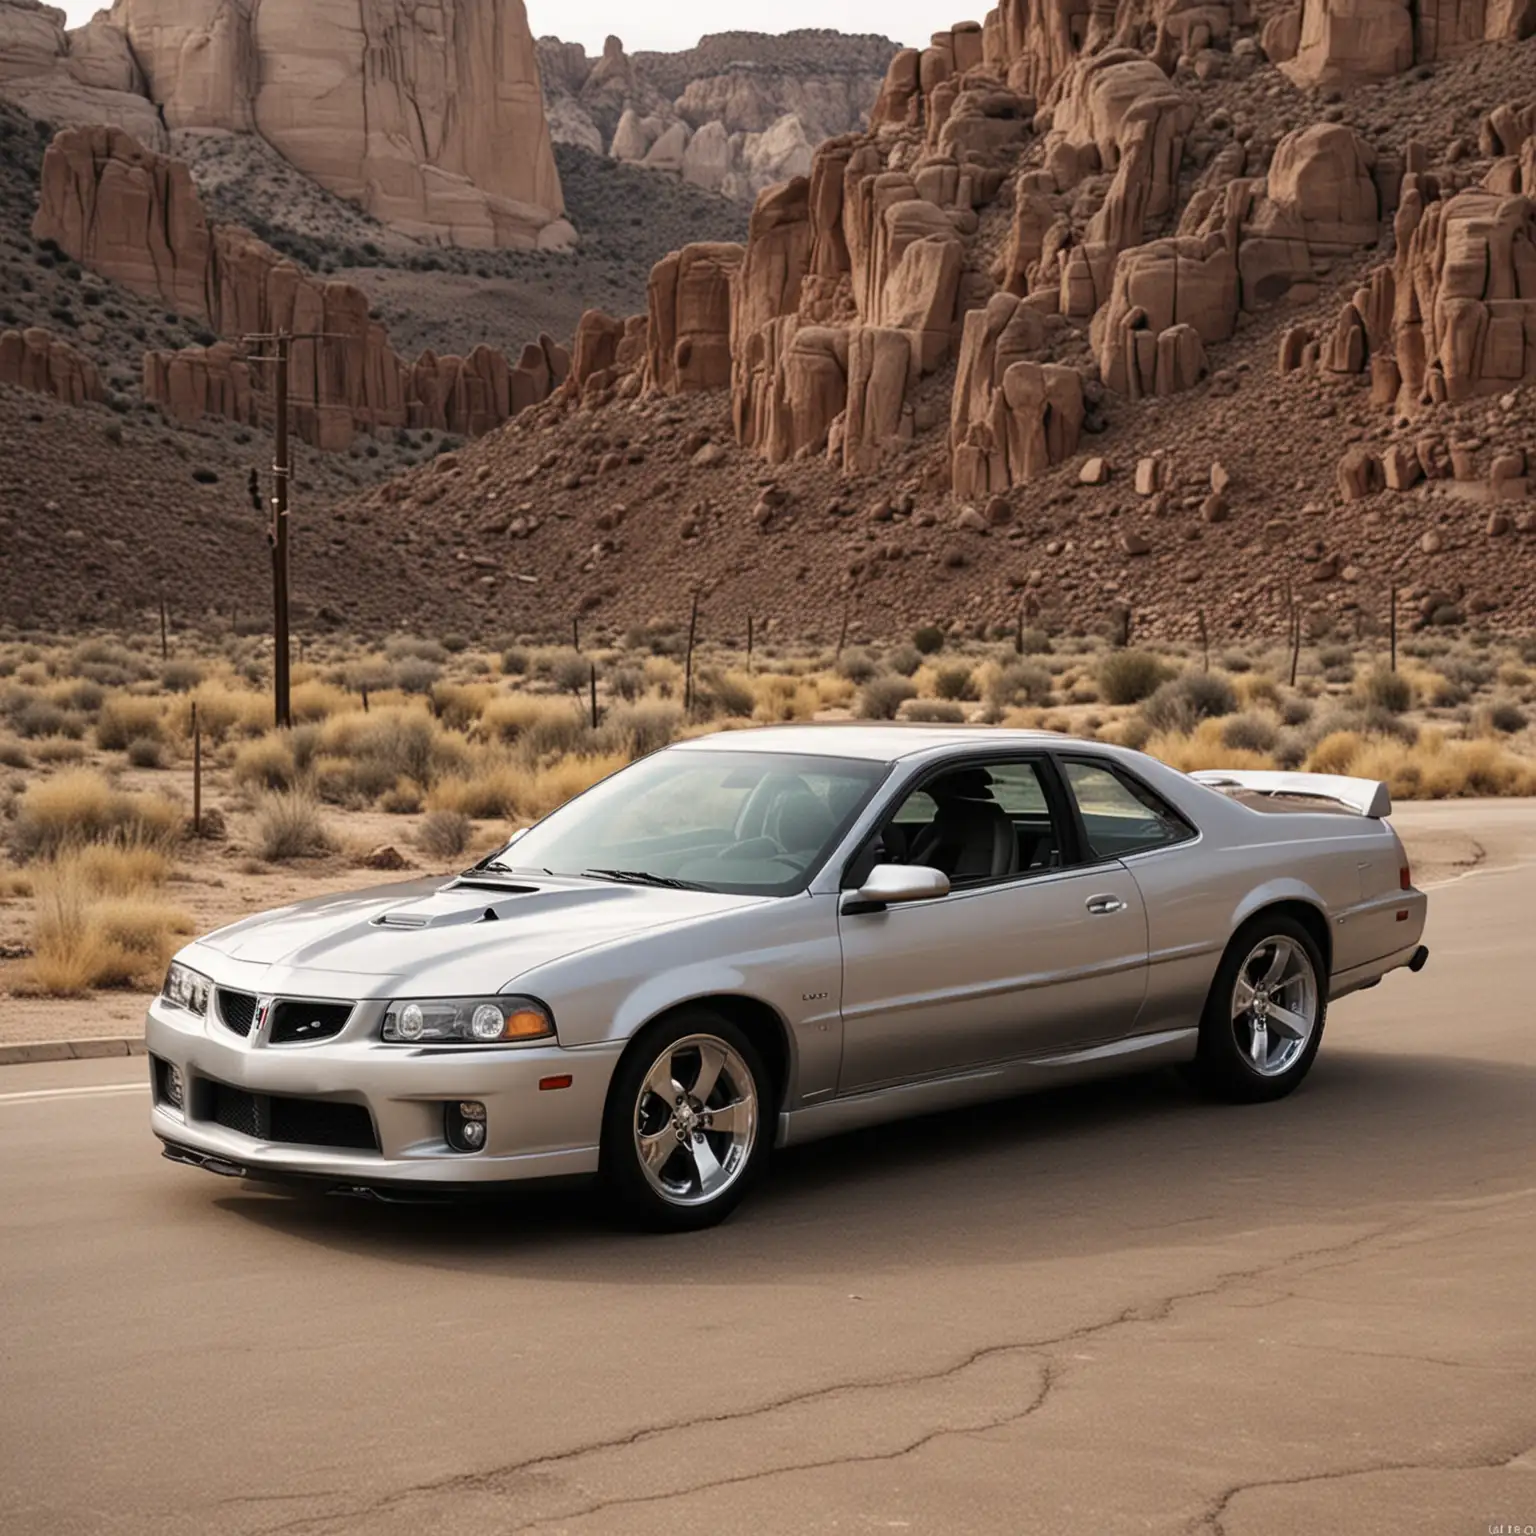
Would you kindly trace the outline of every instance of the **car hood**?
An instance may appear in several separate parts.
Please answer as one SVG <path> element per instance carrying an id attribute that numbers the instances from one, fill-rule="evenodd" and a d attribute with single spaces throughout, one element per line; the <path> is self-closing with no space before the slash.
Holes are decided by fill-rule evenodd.
<path id="1" fill-rule="evenodd" d="M 689 922 L 753 904 L 765 898 L 571 880 L 509 882 L 475 879 L 421 880 L 314 898 L 237 922 L 207 936 L 198 946 L 246 964 L 376 978 L 396 984 L 414 979 L 462 994 L 499 991 L 537 966 L 660 926 Z"/>

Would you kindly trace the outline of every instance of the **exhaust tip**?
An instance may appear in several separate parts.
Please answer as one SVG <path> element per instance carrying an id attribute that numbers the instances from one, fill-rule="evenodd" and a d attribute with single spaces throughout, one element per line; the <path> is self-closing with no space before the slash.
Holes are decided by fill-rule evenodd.
<path id="1" fill-rule="evenodd" d="M 1415 951 L 1408 964 L 1411 971 L 1417 973 L 1423 969 L 1429 958 L 1428 946 L 1420 945 Z"/>

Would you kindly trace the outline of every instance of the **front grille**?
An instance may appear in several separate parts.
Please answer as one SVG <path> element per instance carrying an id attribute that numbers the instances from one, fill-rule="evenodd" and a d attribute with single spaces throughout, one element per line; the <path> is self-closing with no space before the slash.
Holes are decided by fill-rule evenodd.
<path id="1" fill-rule="evenodd" d="M 314 1041 L 330 1038 L 340 1033 L 352 1011 L 353 1004 L 284 1000 L 276 1003 L 271 1010 L 268 1037 L 270 1043 L 277 1044 Z"/>
<path id="2" fill-rule="evenodd" d="M 204 1118 L 251 1138 L 299 1145 L 333 1147 L 378 1152 L 379 1142 L 369 1111 L 364 1106 L 323 1099 L 254 1094 L 214 1080 L 204 1080 Z"/>
<path id="3" fill-rule="evenodd" d="M 254 1019 L 258 1000 L 256 996 L 242 992 L 219 988 L 216 993 L 219 1015 L 226 1027 L 241 1036 L 249 1036 Z"/>

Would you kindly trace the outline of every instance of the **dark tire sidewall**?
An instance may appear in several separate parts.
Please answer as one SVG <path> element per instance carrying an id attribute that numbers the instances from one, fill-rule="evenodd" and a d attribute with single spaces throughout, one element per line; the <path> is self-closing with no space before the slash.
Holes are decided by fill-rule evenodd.
<path id="1" fill-rule="evenodd" d="M 1328 997 L 1328 973 L 1317 942 L 1303 923 L 1283 912 L 1251 918 L 1232 937 L 1216 973 L 1201 1022 L 1196 1069 L 1200 1083 L 1220 1097 L 1241 1102 L 1262 1102 L 1282 1098 L 1297 1088 L 1309 1072 L 1320 1047 L 1326 1021 Z M 1273 937 L 1287 937 L 1302 946 L 1314 970 L 1318 1000 L 1318 1013 L 1311 1036 L 1301 1056 L 1282 1074 L 1269 1078 L 1256 1072 L 1237 1047 L 1231 1016 L 1233 991 L 1241 966 L 1257 945 Z"/>
<path id="2" fill-rule="evenodd" d="M 601 1180 L 619 1218 L 629 1225 L 653 1231 L 677 1232 L 703 1229 L 723 1221 L 738 1206 L 761 1175 L 774 1134 L 776 1114 L 771 1081 L 759 1052 L 747 1034 L 731 1020 L 707 1008 L 685 1010 L 648 1026 L 634 1037 L 615 1070 L 605 1106 L 600 1156 Z M 635 1151 L 632 1122 L 640 1086 L 658 1055 L 668 1044 L 697 1033 L 713 1035 L 734 1049 L 752 1075 L 758 1106 L 757 1130 L 747 1167 L 719 1197 L 705 1205 L 677 1206 L 660 1197 L 646 1178 Z"/>

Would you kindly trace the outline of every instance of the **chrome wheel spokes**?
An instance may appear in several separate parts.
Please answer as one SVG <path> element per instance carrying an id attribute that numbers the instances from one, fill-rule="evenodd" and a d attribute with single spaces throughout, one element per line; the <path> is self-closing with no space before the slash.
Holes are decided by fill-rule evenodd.
<path id="1" fill-rule="evenodd" d="M 757 1094 L 752 1075 L 740 1055 L 726 1042 L 712 1035 L 687 1036 L 666 1047 L 645 1075 L 635 1106 L 634 1125 L 635 1148 L 648 1182 L 669 1204 L 704 1205 L 724 1192 L 746 1170 L 757 1136 Z"/>
<path id="2" fill-rule="evenodd" d="M 1279 1076 L 1291 1068 L 1304 1052 L 1316 1026 L 1319 1008 L 1318 975 L 1304 946 L 1287 936 L 1275 936 L 1260 943 L 1251 951 L 1240 968 L 1233 989 L 1231 1015 L 1236 1047 L 1254 1071 L 1265 1077 Z"/>

